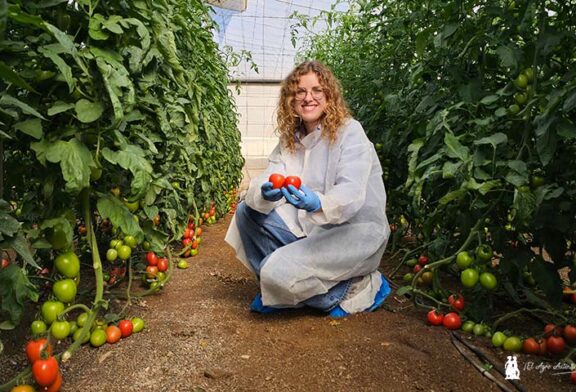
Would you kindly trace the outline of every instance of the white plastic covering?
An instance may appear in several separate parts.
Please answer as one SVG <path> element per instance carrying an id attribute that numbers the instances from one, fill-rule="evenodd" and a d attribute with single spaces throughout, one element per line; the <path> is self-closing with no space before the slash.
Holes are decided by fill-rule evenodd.
<path id="1" fill-rule="evenodd" d="M 226 45 L 231 47 L 236 51 L 245 50 L 251 52 L 252 59 L 257 65 L 259 72 L 250 69 L 250 64 L 244 61 L 237 67 L 231 70 L 231 77 L 245 81 L 278 81 L 283 79 L 295 65 L 295 58 L 296 50 L 291 43 L 291 26 L 295 21 L 289 17 L 295 12 L 306 15 L 314 16 L 325 10 L 330 10 L 333 4 L 337 3 L 335 9 L 341 11 L 346 10 L 348 6 L 347 2 L 338 2 L 334 0 L 247 0 L 247 8 L 241 12 L 214 6 L 213 18 L 220 27 L 220 31 L 215 33 L 215 38 L 222 49 Z M 325 26 L 320 24 L 314 27 L 314 31 L 321 31 Z"/>

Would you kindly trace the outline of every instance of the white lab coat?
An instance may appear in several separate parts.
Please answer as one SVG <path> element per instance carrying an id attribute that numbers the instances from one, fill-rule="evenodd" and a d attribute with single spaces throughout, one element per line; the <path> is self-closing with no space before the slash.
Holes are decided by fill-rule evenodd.
<path id="1" fill-rule="evenodd" d="M 270 256 L 260 271 L 260 285 L 263 304 L 267 306 L 294 306 L 313 296 L 326 293 L 331 287 L 341 281 L 370 274 L 378 268 L 390 234 L 389 226 L 385 210 L 386 196 L 381 166 L 375 150 L 358 121 L 349 118 L 339 131 L 337 140 L 331 145 L 318 129 L 297 142 L 296 152 L 291 153 L 279 144 L 270 155 L 267 170 L 251 180 L 245 200 L 248 206 L 266 215 L 275 209 L 295 235 L 304 238 L 277 249 Z M 267 181 L 271 173 L 299 176 L 304 183 L 320 197 L 322 210 L 312 213 L 294 207 L 283 198 L 276 202 L 265 201 L 261 195 L 261 185 Z M 244 251 L 238 228 L 233 217 L 225 239 L 236 251 L 237 257 L 251 270 Z"/>

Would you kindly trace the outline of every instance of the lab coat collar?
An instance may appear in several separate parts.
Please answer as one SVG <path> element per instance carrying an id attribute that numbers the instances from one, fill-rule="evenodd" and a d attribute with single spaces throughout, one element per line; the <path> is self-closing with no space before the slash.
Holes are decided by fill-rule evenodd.
<path id="1" fill-rule="evenodd" d="M 307 149 L 311 149 L 320 141 L 322 132 L 321 131 L 321 125 L 319 124 L 314 131 L 306 135 L 300 130 L 296 132 L 296 136 L 298 141 Z"/>

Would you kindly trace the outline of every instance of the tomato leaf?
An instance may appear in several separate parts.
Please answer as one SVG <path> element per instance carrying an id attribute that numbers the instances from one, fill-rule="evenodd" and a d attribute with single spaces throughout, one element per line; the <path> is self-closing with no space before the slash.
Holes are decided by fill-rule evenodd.
<path id="1" fill-rule="evenodd" d="M 104 110 L 104 106 L 99 102 L 93 102 L 86 99 L 81 99 L 75 103 L 75 109 L 78 120 L 84 123 L 90 123 L 95 121 L 101 117 Z"/>
<path id="2" fill-rule="evenodd" d="M 134 236 L 138 241 L 142 241 L 144 237 L 144 234 L 137 221 L 134 220 L 134 216 L 122 202 L 118 198 L 108 195 L 106 195 L 99 198 L 97 202 L 97 209 L 103 219 L 110 219 L 113 225 L 119 227 L 124 234 Z"/>
<path id="3" fill-rule="evenodd" d="M 411 285 L 406 285 L 408 286 L 403 286 L 398 289 L 397 288 L 396 295 L 399 296 L 403 296 L 412 292 L 413 288 Z"/>
<path id="4" fill-rule="evenodd" d="M 67 191 L 78 192 L 90 185 L 90 178 L 91 168 L 96 166 L 91 154 L 87 147 L 75 138 L 67 142 L 60 140 L 55 143 L 51 144 L 46 152 L 46 160 L 53 163 L 60 163 L 60 165 L 65 182 Z"/>
<path id="5" fill-rule="evenodd" d="M 19 324 L 23 316 L 26 303 L 29 301 L 38 302 L 39 295 L 34 285 L 29 281 L 24 269 L 19 267 L 14 264 L 7 265 L 7 267 L 0 269 L 0 300 L 0 309 L 2 316 L 7 316 L 9 321 L 15 326 Z"/>
<path id="6" fill-rule="evenodd" d="M 508 142 L 508 138 L 506 134 L 499 132 L 487 137 L 485 137 L 478 140 L 474 141 L 474 144 L 477 145 L 490 144 L 495 148 L 500 144 L 505 144 Z"/>
<path id="7" fill-rule="evenodd" d="M 70 93 L 74 91 L 76 84 L 75 80 L 72 75 L 72 70 L 70 66 L 57 54 L 56 49 L 53 45 L 49 45 L 42 48 L 39 48 L 38 51 L 51 60 L 57 67 L 63 76 L 68 85 L 68 89 Z M 60 45 L 57 46 L 60 47 Z"/>
<path id="8" fill-rule="evenodd" d="M 23 113 L 32 115 L 36 117 L 41 119 L 45 119 L 39 112 L 27 104 L 7 94 L 4 93 L 0 95 L 0 105 L 5 105 L 18 107 Z"/>
<path id="9" fill-rule="evenodd" d="M 529 269 L 537 284 L 544 292 L 551 304 L 557 307 L 561 305 L 562 295 L 562 281 L 553 263 L 546 262 L 539 256 L 535 261 L 529 264 Z"/>
<path id="10" fill-rule="evenodd" d="M 18 130 L 37 139 L 41 139 L 43 135 L 41 120 L 37 118 L 33 119 L 27 120 L 14 124 L 14 129 Z"/>
<path id="11" fill-rule="evenodd" d="M 448 147 L 448 156 L 452 158 L 457 158 L 463 161 L 467 161 L 469 158 L 469 150 L 467 146 L 462 145 L 457 137 L 451 133 L 447 132 L 445 135 L 444 140 L 445 145 Z"/>
<path id="12" fill-rule="evenodd" d="M 67 111 L 73 108 L 75 108 L 75 104 L 62 101 L 57 101 L 48 109 L 47 113 L 49 116 L 53 116 L 60 113 Z"/>
<path id="13" fill-rule="evenodd" d="M 21 226 L 20 222 L 9 214 L 9 204 L 4 200 L 0 198 L 0 241 L 4 240 L 8 237 L 14 237 L 19 230 Z"/>
<path id="14" fill-rule="evenodd" d="M 15 72 L 3 62 L 0 60 L 0 78 L 1 78 L 13 84 L 18 87 L 26 89 L 33 92 L 36 92 L 36 90 Z M 1 28 L 0 31 L 1 33 Z"/>

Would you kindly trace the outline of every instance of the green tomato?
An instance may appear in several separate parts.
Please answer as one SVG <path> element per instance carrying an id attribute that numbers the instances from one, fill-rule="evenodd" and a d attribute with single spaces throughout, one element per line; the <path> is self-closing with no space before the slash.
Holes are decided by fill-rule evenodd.
<path id="1" fill-rule="evenodd" d="M 121 260 L 126 260 L 130 258 L 132 251 L 132 249 L 127 245 L 123 245 L 118 248 L 118 255 Z"/>
<path id="2" fill-rule="evenodd" d="M 406 282 L 411 282 L 413 279 L 414 278 L 414 274 L 412 273 L 407 273 L 403 276 L 403 280 Z"/>
<path id="3" fill-rule="evenodd" d="M 122 241 L 118 239 L 112 239 L 109 244 L 109 248 L 116 249 L 119 243 L 122 245 Z"/>
<path id="4" fill-rule="evenodd" d="M 476 269 L 472 268 L 468 268 L 461 272 L 461 282 L 465 288 L 471 288 L 473 287 L 477 284 L 479 277 L 478 271 Z"/>
<path id="5" fill-rule="evenodd" d="M 41 320 L 34 320 L 31 324 L 31 330 L 33 335 L 40 335 L 44 334 L 47 330 L 47 326 L 45 322 Z"/>
<path id="6" fill-rule="evenodd" d="M 509 106 L 508 110 L 510 114 L 515 115 L 519 113 L 520 111 L 520 106 L 517 104 L 513 104 Z"/>
<path id="7" fill-rule="evenodd" d="M 143 330 L 145 326 L 145 323 L 143 319 L 138 317 L 135 317 L 131 319 L 133 326 L 133 333 L 137 333 Z"/>
<path id="8" fill-rule="evenodd" d="M 461 328 L 464 332 L 472 332 L 475 325 L 475 324 L 472 320 L 468 320 L 464 322 Z"/>
<path id="9" fill-rule="evenodd" d="M 517 105 L 522 105 L 526 103 L 528 98 L 526 94 L 520 92 L 516 92 L 513 97 Z"/>
<path id="10" fill-rule="evenodd" d="M 137 241 L 135 237 L 130 235 L 128 235 L 124 237 L 124 243 L 128 246 L 133 249 L 134 248 L 137 246 Z"/>
<path id="11" fill-rule="evenodd" d="M 502 332 L 500 331 L 496 331 L 492 336 L 491 341 L 494 347 L 501 347 L 508 337 Z"/>
<path id="12" fill-rule="evenodd" d="M 528 81 L 528 82 L 532 82 L 534 79 L 534 72 L 532 68 L 527 68 L 522 71 L 522 74 L 524 74 Z"/>
<path id="13" fill-rule="evenodd" d="M 493 251 L 491 247 L 486 244 L 482 244 L 477 247 L 475 251 L 476 257 L 479 262 L 485 262 L 491 260 L 491 259 L 493 255 Z"/>
<path id="14" fill-rule="evenodd" d="M 537 188 L 545 184 L 545 180 L 544 177 L 537 175 L 533 175 L 531 178 L 531 185 L 533 188 Z"/>
<path id="15" fill-rule="evenodd" d="M 73 334 L 73 339 L 74 341 L 78 341 L 81 337 L 82 332 L 83 330 L 82 328 L 78 328 Z M 89 331 L 86 331 L 86 336 L 85 334 L 83 341 L 82 339 L 82 344 L 83 344 L 87 343 L 90 339 L 91 335 Z"/>
<path id="16" fill-rule="evenodd" d="M 521 351 L 523 343 L 521 339 L 519 337 L 515 336 L 511 336 L 511 337 L 506 338 L 502 346 L 503 346 L 504 350 L 508 351 L 519 352 Z"/>
<path id="17" fill-rule="evenodd" d="M 93 181 L 97 181 L 101 178 L 102 174 L 102 168 L 100 167 L 93 167 L 91 168 L 90 179 Z"/>
<path id="18" fill-rule="evenodd" d="M 113 248 L 109 248 L 106 253 L 106 259 L 110 262 L 112 262 L 116 260 L 118 256 L 118 252 L 117 250 Z"/>
<path id="19" fill-rule="evenodd" d="M 66 322 L 65 320 L 61 321 L 56 320 L 52 324 L 50 328 L 51 335 L 56 339 L 58 340 L 62 340 L 66 338 L 70 333 L 70 325 L 67 320 Z"/>
<path id="20" fill-rule="evenodd" d="M 80 267 L 80 261 L 77 255 L 73 252 L 66 252 L 57 256 L 54 262 L 55 268 L 59 273 L 67 278 L 74 278 L 79 275 Z"/>
<path id="21" fill-rule="evenodd" d="M 481 285 L 485 288 L 490 290 L 494 289 L 497 285 L 497 278 L 491 273 L 487 272 L 483 272 L 480 276 L 479 278 Z"/>
<path id="22" fill-rule="evenodd" d="M 64 311 L 65 307 L 63 303 L 59 301 L 47 301 L 42 304 L 41 311 L 42 316 L 46 324 L 52 324 L 56 320 L 58 315 L 63 311 Z"/>
<path id="23" fill-rule="evenodd" d="M 124 203 L 130 212 L 134 213 L 135 212 L 139 209 L 140 205 L 138 200 L 132 202 L 127 200 L 124 200 Z"/>
<path id="24" fill-rule="evenodd" d="M 479 324 L 475 324 L 473 328 L 473 332 L 475 336 L 480 336 L 484 335 L 486 331 L 486 327 L 484 324 L 478 323 Z"/>
<path id="25" fill-rule="evenodd" d="M 142 246 L 143 250 L 147 251 L 151 249 L 151 245 L 149 241 L 144 241 L 142 244 Z"/>
<path id="26" fill-rule="evenodd" d="M 472 264 L 474 260 L 467 251 L 462 251 L 457 254 L 456 261 L 456 263 L 459 268 L 463 270 L 467 268 Z"/>
<path id="27" fill-rule="evenodd" d="M 85 325 L 89 315 L 88 314 L 87 312 L 82 312 L 84 313 L 79 314 L 76 320 L 76 322 L 79 327 L 83 327 Z"/>
<path id="28" fill-rule="evenodd" d="M 107 339 L 106 333 L 103 329 L 97 328 L 91 333 L 90 338 L 90 342 L 93 347 L 99 347 L 106 343 L 106 337 Z"/>
<path id="29" fill-rule="evenodd" d="M 74 334 L 79 328 L 76 321 L 70 321 L 68 322 L 70 326 L 70 331 L 69 336 Z"/>
<path id="30" fill-rule="evenodd" d="M 521 74 L 515 79 L 515 83 L 517 87 L 523 89 L 527 87 L 528 83 L 528 79 L 525 75 Z"/>
<path id="31" fill-rule="evenodd" d="M 187 269 L 189 266 L 188 262 L 184 259 L 182 259 L 178 261 L 177 266 L 180 269 Z"/>
<path id="32" fill-rule="evenodd" d="M 418 265 L 418 260 L 415 258 L 411 258 L 413 259 L 410 259 L 406 261 L 406 265 L 409 267 L 414 267 L 417 263 Z"/>
<path id="33" fill-rule="evenodd" d="M 62 230 L 58 228 L 54 228 L 56 229 L 51 229 L 47 237 L 48 240 L 52 246 L 52 248 L 58 250 L 63 249 L 68 247 L 69 243 L 68 244 L 68 239 L 66 233 Z"/>
<path id="34" fill-rule="evenodd" d="M 52 288 L 54 294 L 58 300 L 64 303 L 69 303 L 73 302 L 76 296 L 77 291 L 77 287 L 75 281 L 71 279 L 63 279 L 55 282 Z"/>

